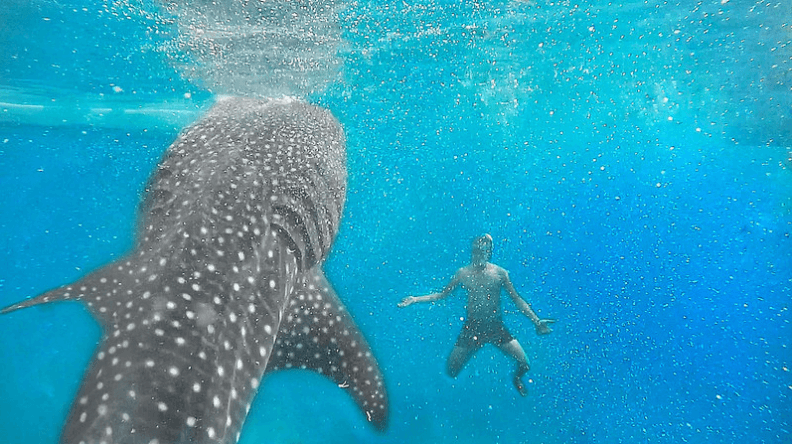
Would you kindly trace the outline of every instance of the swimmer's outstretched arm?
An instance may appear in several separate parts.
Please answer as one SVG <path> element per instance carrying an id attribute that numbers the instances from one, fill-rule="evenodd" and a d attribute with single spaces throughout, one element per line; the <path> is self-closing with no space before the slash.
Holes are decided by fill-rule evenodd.
<path id="1" fill-rule="evenodd" d="M 540 319 L 532 309 L 530 305 L 518 294 L 511 281 L 507 273 L 506 272 L 504 282 L 504 288 L 513 300 L 518 309 L 530 319 L 534 323 L 537 334 L 542 335 L 551 333 L 553 331 L 548 325 L 556 322 L 556 319 Z"/>
<path id="2" fill-rule="evenodd" d="M 429 302 L 442 299 L 448 296 L 461 282 L 457 273 L 441 292 L 422 296 L 409 296 L 403 299 L 398 305 L 398 307 L 402 308 L 418 302 Z"/>

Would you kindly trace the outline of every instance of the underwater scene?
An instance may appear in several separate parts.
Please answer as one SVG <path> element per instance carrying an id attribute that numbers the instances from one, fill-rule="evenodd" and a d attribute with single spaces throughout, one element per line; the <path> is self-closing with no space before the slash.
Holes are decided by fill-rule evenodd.
<path id="1" fill-rule="evenodd" d="M 661 443 L 792 443 L 792 3 L 786 0 L 533 0 L 189 0 L 5 0 L 0 7 L 0 303 L 4 308 L 74 282 L 134 251 L 165 267 L 159 276 L 145 266 L 111 281 L 118 311 L 109 316 L 87 303 L 103 287 L 95 281 L 84 297 L 56 289 L 53 302 L 0 315 L 0 442 L 18 444 L 220 442 L 295 444 L 325 443 L 499 443 L 508 444 Z M 270 182 L 270 198 L 229 191 L 233 202 L 265 210 L 249 220 L 273 224 L 251 244 L 281 254 L 269 286 L 256 290 L 263 305 L 241 305 L 251 329 L 241 328 L 226 298 L 236 264 L 209 283 L 193 283 L 191 295 L 215 298 L 171 324 L 199 342 L 195 352 L 179 355 L 162 345 L 156 322 L 166 308 L 132 310 L 150 296 L 140 286 L 167 277 L 167 260 L 189 255 L 187 222 L 168 219 L 178 208 L 157 212 L 175 192 L 197 202 L 257 181 L 213 165 L 234 161 L 236 141 L 255 146 L 257 133 L 239 133 L 248 124 L 268 135 L 296 127 L 288 142 L 309 140 L 302 157 L 279 152 L 257 173 Z M 284 311 L 304 281 L 306 294 L 332 301 L 332 291 L 311 293 L 308 270 L 325 275 L 338 295 L 337 316 Z M 129 368 L 140 368 L 135 385 L 96 369 L 114 335 L 135 334 L 140 348 L 117 349 Z M 188 142 L 201 149 L 180 174 L 209 174 L 206 187 L 189 189 L 161 172 Z M 304 346 L 287 341 L 302 333 L 313 355 L 298 363 L 267 358 L 282 351 L 293 358 Z M 346 168 L 310 154 L 345 142 Z M 271 304 L 281 324 L 254 330 L 253 313 Z M 149 385 L 167 392 L 167 401 L 151 404 L 130 392 Z M 275 192 L 283 179 L 309 188 L 286 198 Z M 237 399 L 242 369 L 250 372 L 248 405 Z M 217 356 L 197 383 L 186 378 L 204 364 L 207 351 Z M 290 111 L 251 114 L 237 103 Z M 345 187 L 345 196 L 322 188 L 328 177 Z M 213 225 L 204 240 L 209 245 L 226 235 Z M 149 357 L 157 354 L 184 367 L 157 366 Z M 250 257 L 230 247 L 217 250 L 243 262 Z M 106 384 L 126 394 L 116 399 L 101 391 Z M 213 337 L 238 337 L 225 350 Z M 337 319 L 345 334 L 327 338 Z M 239 357 L 257 354 L 253 370 Z M 277 177 L 268 167 L 289 164 Z M 229 208 L 218 221 L 240 216 Z M 484 328 L 468 330 L 479 315 Z M 382 378 L 358 380 L 359 371 Z M 238 234 L 259 231 L 244 224 Z M 118 423 L 99 427 L 111 415 Z"/>

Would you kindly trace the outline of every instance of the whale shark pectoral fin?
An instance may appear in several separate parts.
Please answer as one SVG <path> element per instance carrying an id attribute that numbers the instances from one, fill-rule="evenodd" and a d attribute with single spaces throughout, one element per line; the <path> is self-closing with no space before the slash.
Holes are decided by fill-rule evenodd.
<path id="1" fill-rule="evenodd" d="M 29 299 L 11 305 L 0 310 L 0 314 L 5 314 L 33 306 L 54 302 L 74 300 L 86 302 L 91 313 L 94 317 L 105 324 L 112 322 L 112 310 L 107 310 L 112 298 L 115 294 L 114 288 L 119 285 L 119 279 L 124 276 L 113 276 L 118 265 L 110 264 L 85 276 L 76 282 L 59 287 Z"/>
<path id="2" fill-rule="evenodd" d="M 275 347 L 267 368 L 267 373 L 282 369 L 310 369 L 325 375 L 349 393 L 370 422 L 381 432 L 387 426 L 388 400 L 381 370 L 362 334 L 319 268 L 315 267 L 304 275 L 293 291 L 290 300 L 290 305 L 277 336 Z"/>
<path id="3" fill-rule="evenodd" d="M 67 285 L 46 292 L 38 296 L 8 306 L 0 310 L 0 314 L 6 314 L 25 308 L 46 303 L 60 301 L 80 299 L 79 298 L 76 293 L 72 293 L 73 287 L 72 285 Z"/>

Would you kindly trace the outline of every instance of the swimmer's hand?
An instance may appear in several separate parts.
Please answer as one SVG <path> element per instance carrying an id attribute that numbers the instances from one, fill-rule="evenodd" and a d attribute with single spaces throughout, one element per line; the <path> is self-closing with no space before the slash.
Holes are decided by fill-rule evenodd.
<path id="1" fill-rule="evenodd" d="M 536 325 L 536 333 L 539 335 L 544 335 L 548 334 L 552 332 L 552 329 L 548 325 L 556 322 L 556 319 L 540 319 Z"/>
<path id="2" fill-rule="evenodd" d="M 434 293 L 429 295 L 416 297 L 414 296 L 409 296 L 403 299 L 397 306 L 402 308 L 415 303 L 420 302 L 428 302 L 435 301 L 443 297 L 443 293 Z"/>
<path id="3" fill-rule="evenodd" d="M 417 298 L 412 296 L 409 296 L 405 298 L 399 303 L 398 302 L 398 307 L 402 308 L 410 305 L 416 302 L 417 302 Z"/>

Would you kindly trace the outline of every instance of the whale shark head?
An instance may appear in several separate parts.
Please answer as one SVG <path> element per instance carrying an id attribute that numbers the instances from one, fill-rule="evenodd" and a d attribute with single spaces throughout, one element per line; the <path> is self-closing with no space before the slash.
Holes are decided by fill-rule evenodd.
<path id="1" fill-rule="evenodd" d="M 367 343 L 320 270 L 338 230 L 346 190 L 345 143 L 342 128 L 329 112 L 298 101 L 264 101 L 248 99 L 230 99 L 219 102 L 204 118 L 183 132 L 169 148 L 150 179 L 140 209 L 136 243 L 132 252 L 73 283 L 4 309 L 3 313 L 42 303 L 63 300 L 82 300 L 103 326 L 104 334 L 67 419 L 61 440 L 68 443 L 225 443 L 236 442 L 264 372 L 284 368 L 310 368 L 326 375 L 350 393 L 371 423 L 382 430 L 387 419 L 387 400 L 381 373 Z"/>
<path id="2" fill-rule="evenodd" d="M 286 99 L 264 102 L 237 98 L 220 101 L 198 125 L 192 126 L 174 143 L 150 180 L 142 210 L 141 243 L 155 246 L 180 242 L 176 238 L 190 234 L 206 240 L 208 233 L 216 234 L 206 223 L 218 219 L 243 218 L 242 228 L 256 224 L 260 230 L 271 225 L 288 244 L 302 270 L 310 268 L 326 256 L 337 230 L 344 203 L 347 179 L 344 137 L 339 124 L 328 112 L 299 102 Z"/>

